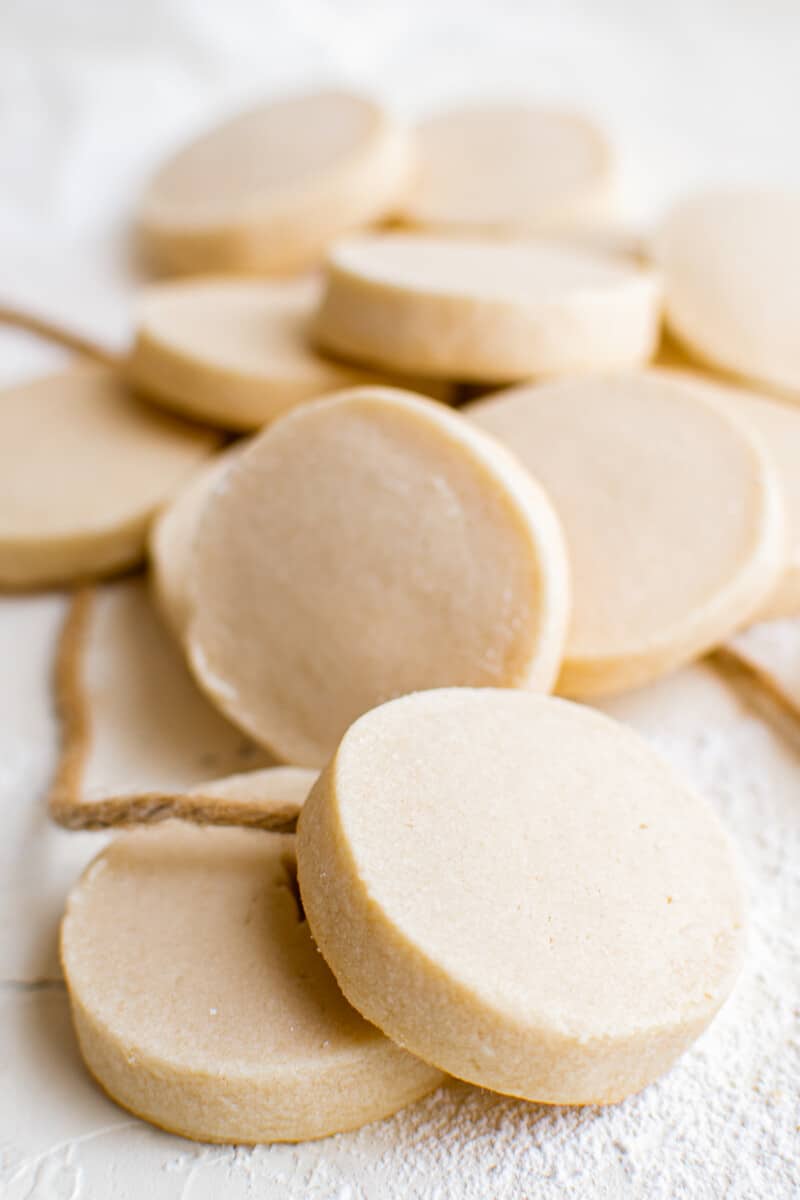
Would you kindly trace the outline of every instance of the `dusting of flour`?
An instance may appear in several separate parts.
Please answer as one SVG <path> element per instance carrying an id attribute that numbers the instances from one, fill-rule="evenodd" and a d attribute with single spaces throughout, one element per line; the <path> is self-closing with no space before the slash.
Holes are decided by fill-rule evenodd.
<path id="1" fill-rule="evenodd" d="M 620 1105 L 609 1108 L 547 1108 L 492 1095 L 455 1081 L 389 1120 L 315 1143 L 241 1148 L 195 1146 L 152 1129 L 108 1103 L 84 1077 L 71 1039 L 64 994 L 58 990 L 38 994 L 15 998 L 16 1028 L 3 1015 L 12 1057 L 19 1046 L 20 1097 L 31 1097 L 31 1114 L 9 1100 L 7 1116 L 18 1123 L 18 1133 L 0 1154 L 0 1192 L 6 1199 L 132 1200 L 146 1193 L 150 1200 L 399 1200 L 616 1200 L 786 1200 L 800 1196 L 800 1139 L 798 1006 L 800 993 L 800 759 L 706 667 L 694 667 L 642 691 L 602 705 L 607 712 L 639 728 L 714 803 L 736 840 L 750 897 L 749 949 L 743 975 L 732 997 L 710 1029 L 665 1078 Z M 34 1153 L 32 1129 L 41 1140 Z"/>
<path id="2" fill-rule="evenodd" d="M 663 1080 L 613 1108 L 546 1108 L 495 1096 L 455 1082 L 388 1121 L 302 1149 L 273 1147 L 232 1154 L 232 1173 L 248 1176 L 256 1196 L 272 1196 L 259 1181 L 277 1184 L 275 1195 L 331 1200 L 392 1200 L 410 1196 L 441 1200 L 585 1200 L 620 1197 L 647 1200 L 772 1200 L 800 1195 L 800 1036 L 798 1029 L 800 989 L 800 760 L 705 667 L 694 667 L 641 692 L 604 705 L 606 711 L 638 727 L 716 807 L 736 841 L 750 898 L 750 924 L 747 963 L 733 996 L 708 1032 Z"/>

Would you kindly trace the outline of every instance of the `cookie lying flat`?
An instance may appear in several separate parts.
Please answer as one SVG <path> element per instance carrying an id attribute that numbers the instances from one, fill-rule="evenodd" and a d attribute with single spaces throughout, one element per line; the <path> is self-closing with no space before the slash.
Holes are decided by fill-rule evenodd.
<path id="1" fill-rule="evenodd" d="M 449 409 L 406 392 L 365 387 L 302 406 L 261 433 L 238 458 L 203 513 L 194 539 L 192 613 L 185 636 L 189 659 L 199 683 L 228 717 L 287 762 L 323 766 L 349 724 L 361 713 L 400 693 L 444 684 L 503 685 L 549 690 L 558 671 L 569 613 L 567 561 L 560 529 L 545 494 L 504 449 Z"/>
<path id="2" fill-rule="evenodd" d="M 203 830 L 168 826 L 118 837 L 93 863 L 70 894 L 62 929 L 62 960 L 81 1050 L 89 1070 L 113 1099 L 139 1116 L 166 1129 L 201 1141 L 246 1143 L 301 1140 L 324 1136 L 384 1117 L 437 1087 L 441 1074 L 398 1048 L 348 1006 L 313 942 L 297 900 L 292 836 L 240 830 Z"/>
<path id="3" fill-rule="evenodd" d="M 796 298 L 800 289 L 800 193 L 757 191 L 723 191 L 700 194 L 678 205 L 666 218 L 654 242 L 655 257 L 664 274 L 666 314 L 670 330 L 697 355 L 710 364 L 781 391 L 800 401 L 800 327 Z"/>
<path id="4" fill-rule="evenodd" d="M 516 388 L 468 407 L 475 422 L 509 446 L 547 489 L 562 522 L 569 549 L 573 579 L 574 609 L 558 691 L 580 697 L 607 694 L 637 686 L 713 648 L 746 622 L 773 591 L 785 562 L 784 515 L 775 472 L 745 427 L 708 399 L 708 391 L 685 378 L 652 371 Z"/>
<path id="5" fill-rule="evenodd" d="M 312 933 L 350 1003 L 400 1044 L 460 1078 L 501 1092 L 547 1103 L 609 1103 L 638 1090 L 667 1069 L 711 1020 L 732 987 L 741 956 L 742 898 L 727 838 L 710 806 L 685 788 L 657 754 L 629 730 L 584 707 L 556 699 L 493 689 L 448 689 L 401 698 L 364 716 L 347 732 L 333 760 L 306 802 L 298 824 L 299 886 Z"/>
<path id="6" fill-rule="evenodd" d="M 207 821 L 223 817 L 216 797 L 201 786 L 207 781 L 270 765 L 270 758 L 219 715 L 195 685 L 180 654 L 155 612 L 144 580 L 135 579 L 80 593 L 74 600 L 59 646 L 56 687 L 62 730 L 62 755 L 50 795 L 50 810 L 56 821 L 74 828 L 96 827 L 120 822 L 160 819 L 174 811 L 186 791 L 194 796 L 185 813 Z M 285 790 L 273 776 L 276 805 L 276 824 L 283 824 Z M 262 789 L 252 819 L 263 823 L 269 795 Z"/>
<path id="7" fill-rule="evenodd" d="M 144 248 L 163 269 L 175 271 L 290 273 L 318 263 L 332 238 L 389 215 L 404 194 L 410 178 L 412 158 L 408 137 L 379 106 L 364 98 L 343 92 L 321 92 L 275 101 L 236 116 L 199 137 L 159 169 L 140 203 L 139 222 Z"/>
<path id="8" fill-rule="evenodd" d="M 153 516 L 219 443 L 216 435 L 150 409 L 131 397 L 112 372 L 103 368 L 77 367 L 67 371 L 3 390 L 0 401 L 0 586 L 18 588 L 45 586 L 116 572 L 134 565 L 143 557 L 147 530 Z"/>
<path id="9" fill-rule="evenodd" d="M 322 288 L 317 279 L 309 276 L 291 280 L 259 281 L 223 278 L 160 284 L 149 289 L 140 305 L 137 334 L 127 368 L 132 384 L 169 408 L 229 429 L 253 430 L 305 400 L 349 386 L 376 381 L 376 372 L 342 364 L 316 353 L 309 342 L 309 328 Z M 445 385 L 430 385 L 438 398 L 447 399 Z M 419 390 L 430 393 L 428 386 L 408 383 Z"/>
<path id="10" fill-rule="evenodd" d="M 216 456 L 195 474 L 162 511 L 152 525 L 149 540 L 152 592 L 161 616 L 175 636 L 181 639 L 188 624 L 192 606 L 191 594 L 193 579 L 190 564 L 196 530 L 205 505 L 217 485 L 221 482 L 235 458 L 247 444 L 242 440 Z"/>
<path id="11" fill-rule="evenodd" d="M 428 118 L 416 128 L 419 164 L 415 183 L 401 212 L 403 219 L 414 226 L 445 232 L 524 236 L 579 227 L 600 219 L 609 209 L 613 172 L 611 150 L 601 132 L 590 120 L 570 112 L 498 103 L 451 110 Z"/>
<path id="12" fill-rule="evenodd" d="M 314 328 L 320 344 L 333 353 L 382 368 L 465 381 L 514 381 L 532 376 L 633 366 L 648 360 L 656 347 L 660 308 L 660 285 L 655 274 L 618 258 L 555 243 L 513 242 L 393 233 L 365 235 L 338 243 L 329 256 L 328 284 Z"/>

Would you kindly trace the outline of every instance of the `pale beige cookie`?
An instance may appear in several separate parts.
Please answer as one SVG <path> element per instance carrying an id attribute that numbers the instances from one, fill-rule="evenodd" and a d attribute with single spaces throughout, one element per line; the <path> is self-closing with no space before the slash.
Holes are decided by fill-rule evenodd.
<path id="1" fill-rule="evenodd" d="M 338 243 L 330 252 L 327 287 L 315 325 L 317 339 L 328 351 L 378 367 L 466 381 L 513 381 L 535 376 L 633 366 L 649 360 L 657 344 L 660 313 L 660 284 L 656 274 L 617 257 L 562 244 L 390 233 L 365 235 Z"/>
<path id="2" fill-rule="evenodd" d="M 784 503 L 788 535 L 783 569 L 776 586 L 765 599 L 754 615 L 756 621 L 769 621 L 800 615 L 800 411 L 794 406 L 739 388 L 724 386 L 725 381 L 694 374 L 690 377 L 698 384 L 707 388 L 709 397 L 739 416 L 759 439 L 774 467 Z"/>
<path id="3" fill-rule="evenodd" d="M 154 610 L 144 579 L 134 579 L 79 593 L 73 601 L 60 641 L 56 674 L 56 698 L 62 725 L 61 756 L 50 794 L 50 812 L 59 823 L 75 828 L 97 827 L 123 822 L 161 819 L 178 811 L 194 820 L 227 820 L 227 806 L 220 804 L 216 791 L 206 792 L 205 782 L 271 765 L 271 758 L 220 716 L 195 685 L 178 650 Z M 299 782 L 286 776 L 266 775 L 251 804 L 250 823 L 282 825 L 285 821 L 285 802 L 314 781 L 307 772 L 300 772 Z M 234 815 L 238 824 L 244 821 L 244 812 Z"/>
<path id="4" fill-rule="evenodd" d="M 159 1127 L 202 1141 L 244 1143 L 306 1140 L 353 1128 L 386 1116 L 437 1087 L 442 1075 L 394 1045 L 348 1006 L 312 940 L 296 892 L 294 837 L 260 832 L 166 826 L 121 836 L 96 859 L 70 894 L 61 935 L 62 961 L 81 1051 L 91 1073 L 114 1100 Z"/>
<path id="5" fill-rule="evenodd" d="M 218 435 L 157 412 L 133 398 L 110 370 L 96 367 L 76 367 L 62 373 L 0 391 L 0 587 L 21 588 L 45 586 L 121 571 L 143 559 L 147 530 L 155 514 L 218 444 Z"/>
<path id="6" fill-rule="evenodd" d="M 364 387 L 303 406 L 269 427 L 241 454 L 204 511 L 194 540 L 192 613 L 185 636 L 190 663 L 201 685 L 231 720 L 286 761 L 321 767 L 350 723 L 363 712 L 398 694 L 439 685 L 509 685 L 548 691 L 558 671 L 569 613 L 567 561 L 560 528 L 545 494 L 504 449 L 454 412 L 410 393 Z"/>
<path id="7" fill-rule="evenodd" d="M 768 595 L 752 619 L 759 621 L 772 621 L 800 614 L 800 473 L 797 468 L 800 457 L 800 412 L 792 405 L 761 394 L 731 386 L 731 377 L 694 361 L 684 348 L 667 335 L 662 341 L 655 364 L 682 374 L 697 384 L 708 388 L 710 398 L 738 415 L 760 440 L 774 467 L 782 495 L 787 527 L 786 557 L 783 571 L 774 590 Z"/>
<path id="8" fill-rule="evenodd" d="M 588 119 L 573 112 L 500 102 L 464 107 L 436 114 L 421 122 L 416 131 L 419 164 L 414 185 L 400 215 L 411 225 L 441 232 L 518 236 L 558 232 L 598 222 L 610 209 L 613 184 L 612 153 L 603 133 Z"/>
<path id="9" fill-rule="evenodd" d="M 774 468 L 743 425 L 708 399 L 707 390 L 685 378 L 653 371 L 515 388 L 473 405 L 467 410 L 478 425 L 503 441 L 542 483 L 555 505 L 568 542 L 573 580 L 574 613 L 557 690 L 586 698 L 638 686 L 708 651 L 745 623 L 774 589 L 785 561 L 784 514 Z"/>
<path id="10" fill-rule="evenodd" d="M 800 619 L 785 619 L 758 624 L 738 634 L 723 647 L 724 654 L 734 657 L 741 666 L 786 709 L 796 724 L 800 717 Z"/>
<path id="11" fill-rule="evenodd" d="M 170 271 L 291 273 L 319 263 L 332 239 L 391 214 L 405 193 L 411 177 L 412 155 L 409 137 L 375 102 L 347 92 L 328 91 L 275 100 L 233 117 L 195 139 L 161 167 L 143 196 L 139 211 L 139 225 L 144 247 L 158 264 Z"/>
<path id="12" fill-rule="evenodd" d="M 710 364 L 781 391 L 800 401 L 800 333 L 797 298 L 800 288 L 800 192 L 730 190 L 699 194 L 677 205 L 664 221 L 654 241 L 654 253 L 664 275 L 666 315 L 670 330 L 696 355 Z"/>
<path id="13" fill-rule="evenodd" d="M 662 759 L 634 733 L 585 707 L 516 690 L 446 689 L 402 698 L 362 717 L 347 733 L 300 815 L 298 830 L 299 884 L 312 933 L 350 1003 L 401 1045 L 456 1076 L 500 1092 L 546 1103 L 610 1103 L 638 1090 L 665 1071 L 710 1022 L 733 985 L 742 953 L 742 897 L 727 837 L 711 807 L 682 784 Z"/>
<path id="14" fill-rule="evenodd" d="M 192 605 L 191 595 L 193 580 L 190 564 L 196 530 L 205 507 L 216 486 L 221 483 L 236 455 L 240 453 L 246 442 L 239 442 L 215 457 L 195 474 L 156 518 L 150 530 L 149 547 L 152 592 L 162 617 L 175 636 L 181 639 L 188 623 Z"/>
<path id="15" fill-rule="evenodd" d="M 256 281 L 229 277 L 164 283 L 149 288 L 139 306 L 137 334 L 126 369 L 133 385 L 167 407 L 231 430 L 254 430 L 301 402 L 349 386 L 372 382 L 399 382 L 395 379 L 375 379 L 380 373 L 337 362 L 316 352 L 309 341 L 310 325 L 322 291 L 319 279 L 308 276 L 289 280 Z M 428 385 L 409 380 L 407 385 L 447 400 L 449 389 L 443 383 Z"/>

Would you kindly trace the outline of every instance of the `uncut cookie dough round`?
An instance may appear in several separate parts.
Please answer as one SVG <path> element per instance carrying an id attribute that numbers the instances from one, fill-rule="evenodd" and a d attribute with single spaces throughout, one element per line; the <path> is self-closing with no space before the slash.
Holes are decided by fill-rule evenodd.
<path id="1" fill-rule="evenodd" d="M 151 409 L 131 396 L 112 371 L 102 368 L 80 367 L 5 390 L 0 394 L 0 587 L 25 588 L 67 583 L 86 577 L 106 575 L 133 566 L 144 556 L 147 531 L 154 515 L 218 445 L 217 435 Z"/>
<path id="2" fill-rule="evenodd" d="M 389 233 L 358 236 L 339 243 L 330 252 L 327 287 L 314 328 L 321 347 L 347 358 L 382 368 L 465 381 L 513 381 L 534 376 L 632 366 L 648 361 L 656 347 L 660 314 L 660 283 L 653 272 L 612 256 L 561 244 Z"/>
<path id="3" fill-rule="evenodd" d="M 519 235 L 559 232 L 582 227 L 605 216 L 610 206 L 613 173 L 611 149 L 601 131 L 589 120 L 573 112 L 502 103 L 461 108 L 437 114 L 420 123 L 416 131 L 419 164 L 414 185 L 400 215 L 411 225 L 441 232 Z"/>
<path id="4" fill-rule="evenodd" d="M 515 388 L 474 404 L 467 410 L 476 423 L 509 446 L 546 488 L 563 524 L 572 568 L 574 607 L 558 690 L 571 696 L 592 697 L 638 686 L 712 649 L 749 619 L 775 587 L 785 561 L 784 514 L 774 470 L 743 424 L 709 400 L 706 388 L 656 371 Z"/>
<path id="5" fill-rule="evenodd" d="M 666 315 L 671 331 L 704 361 L 782 392 L 800 402 L 800 322 L 797 299 L 800 289 L 800 194 L 764 190 L 705 192 L 679 204 L 667 217 L 654 240 L 654 255 L 664 274 Z"/>
<path id="6" fill-rule="evenodd" d="M 214 271 L 284 273 L 301 270 L 320 261 L 330 241 L 341 234 L 389 215 L 405 192 L 413 165 L 409 137 L 377 104 L 357 95 L 335 91 L 300 95 L 268 103 L 227 120 L 188 145 L 160 168 L 141 199 L 139 225 L 144 248 L 159 265 L 168 271 Z"/>
<path id="7" fill-rule="evenodd" d="M 742 900 L 727 838 L 710 806 L 686 789 L 639 736 L 589 709 L 553 698 L 493 689 L 447 689 L 401 698 L 362 717 L 351 727 L 300 814 L 297 846 L 300 890 L 314 938 L 351 1003 L 399 1044 L 458 1077 L 503 1093 L 547 1103 L 609 1103 L 636 1091 L 665 1071 L 709 1023 L 732 987 L 741 955 Z"/>
<path id="8" fill-rule="evenodd" d="M 454 412 L 406 392 L 365 387 L 305 405 L 269 427 L 240 455 L 198 523 L 192 561 L 192 609 L 185 637 L 189 659 L 199 683 L 234 722 L 284 760 L 310 766 L 323 766 L 349 724 L 360 714 L 391 697 L 422 688 L 458 684 L 517 686 L 548 691 L 558 672 L 569 613 L 567 558 L 558 522 L 544 493 L 508 452 Z"/>
<path id="9" fill-rule="evenodd" d="M 301 402 L 349 386 L 376 381 L 376 372 L 333 361 L 316 352 L 309 342 L 310 324 L 322 290 L 318 279 L 308 276 L 290 280 L 257 281 L 229 277 L 158 284 L 148 289 L 139 307 L 137 336 L 128 361 L 128 373 L 132 384 L 165 406 L 228 429 L 253 430 Z M 444 399 L 444 384 L 433 388 Z"/>
<path id="10" fill-rule="evenodd" d="M 61 932 L 62 961 L 81 1052 L 91 1073 L 114 1100 L 135 1114 L 167 1130 L 202 1141 L 244 1143 L 305 1140 L 353 1128 L 385 1116 L 432 1090 L 441 1080 L 440 1073 L 399 1049 L 349 1007 L 313 943 L 297 896 L 293 836 L 241 830 L 199 829 L 169 825 L 120 836 L 95 859 L 70 894 Z"/>

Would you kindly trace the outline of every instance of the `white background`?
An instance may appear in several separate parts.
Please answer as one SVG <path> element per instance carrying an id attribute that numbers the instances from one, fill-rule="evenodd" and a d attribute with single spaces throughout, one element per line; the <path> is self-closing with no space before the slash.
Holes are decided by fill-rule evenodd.
<path id="1" fill-rule="evenodd" d="M 558 100 L 587 110 L 607 127 L 619 151 L 622 213 L 638 225 L 649 222 L 673 197 L 692 186 L 717 179 L 800 183 L 800 7 L 795 0 L 538 0 L 139 0 L 3 0 L 0 10 L 0 301 L 23 300 L 55 316 L 74 308 L 74 279 L 82 277 L 83 322 L 119 340 L 125 333 L 122 260 L 117 238 L 143 178 L 163 152 L 216 116 L 265 95 L 324 82 L 345 83 L 380 94 L 400 112 L 411 116 L 439 103 L 486 94 Z"/>

